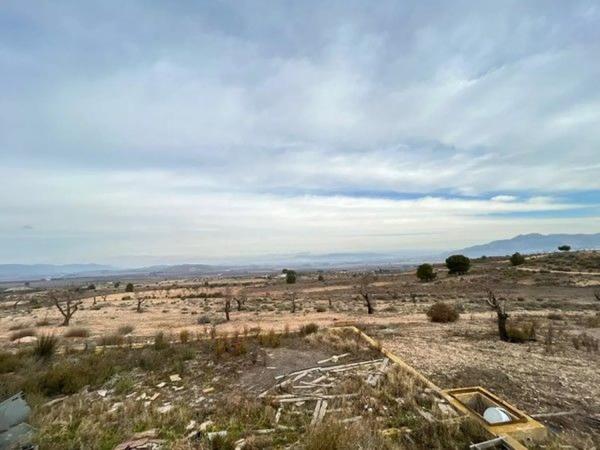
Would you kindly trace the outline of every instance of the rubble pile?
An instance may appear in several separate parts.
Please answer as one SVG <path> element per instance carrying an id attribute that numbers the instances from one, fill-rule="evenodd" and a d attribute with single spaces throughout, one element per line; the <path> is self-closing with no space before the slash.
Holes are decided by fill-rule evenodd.
<path id="1" fill-rule="evenodd" d="M 257 396 L 276 409 L 275 422 L 279 427 L 295 427 L 307 422 L 314 426 L 323 421 L 327 414 L 335 414 L 336 419 L 347 423 L 357 421 L 369 417 L 386 423 L 394 411 L 379 398 L 374 398 L 373 394 L 387 381 L 385 375 L 393 366 L 388 358 L 375 359 L 344 364 L 324 365 L 336 363 L 350 354 L 342 354 L 320 361 L 318 366 L 296 371 L 276 377 L 277 383 Z M 458 413 L 440 396 L 430 389 L 424 388 L 416 391 L 423 401 L 414 405 L 415 415 L 420 420 L 434 421 L 457 417 Z M 393 399 L 397 405 L 403 405 L 406 400 L 400 397 Z"/>

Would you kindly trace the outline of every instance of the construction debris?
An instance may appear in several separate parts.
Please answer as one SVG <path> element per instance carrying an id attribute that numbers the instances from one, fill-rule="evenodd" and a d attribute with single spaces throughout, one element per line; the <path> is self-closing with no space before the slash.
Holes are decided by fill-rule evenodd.
<path id="1" fill-rule="evenodd" d="M 157 439 L 158 433 L 157 429 L 151 429 L 133 435 L 130 439 L 116 446 L 113 450 L 160 450 L 164 445 L 166 441 L 161 439 Z"/>
<path id="2" fill-rule="evenodd" d="M 317 361 L 318 366 L 307 368 L 276 376 L 274 385 L 257 396 L 265 402 L 276 408 L 273 422 L 279 429 L 284 423 L 297 424 L 298 416 L 304 416 L 311 427 L 322 422 L 327 414 L 333 414 L 343 423 L 350 423 L 359 421 L 367 415 L 381 419 L 388 415 L 389 408 L 376 399 L 368 396 L 360 386 L 376 388 L 386 379 L 385 375 L 392 367 L 388 358 L 349 362 L 345 364 L 334 364 L 341 359 L 351 355 L 347 353 Z M 418 410 L 418 413 L 430 423 L 440 418 L 456 418 L 459 414 L 445 400 L 430 389 L 425 388 L 420 393 L 429 400 L 435 411 Z M 398 404 L 402 404 L 404 400 L 398 398 Z M 326 363 L 335 363 L 327 367 Z M 357 412 L 364 415 L 356 415 Z"/>
<path id="3" fill-rule="evenodd" d="M 0 449 L 27 447 L 33 438 L 35 431 L 31 426 L 25 423 L 29 417 L 31 410 L 24 397 L 23 392 L 19 392 L 0 403 Z"/>

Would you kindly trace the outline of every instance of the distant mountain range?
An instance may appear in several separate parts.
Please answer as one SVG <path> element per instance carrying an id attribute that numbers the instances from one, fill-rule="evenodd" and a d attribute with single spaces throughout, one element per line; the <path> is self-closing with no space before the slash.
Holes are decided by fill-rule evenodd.
<path id="1" fill-rule="evenodd" d="M 29 280 L 47 278 L 61 278 L 67 276 L 72 276 L 85 273 L 95 273 L 108 272 L 114 269 L 110 266 L 97 264 L 73 264 L 63 265 L 41 264 L 0 264 L 0 281 L 8 281 Z"/>
<path id="2" fill-rule="evenodd" d="M 591 249 L 600 249 L 600 233 L 592 234 L 551 234 L 545 235 L 534 233 L 530 234 L 519 235 L 510 239 L 498 240 L 485 244 L 473 246 L 457 250 L 451 253 L 463 254 L 470 257 L 491 256 L 501 256 L 508 255 L 518 252 L 523 254 L 534 253 L 540 253 L 556 251 L 558 246 L 565 245 L 571 246 L 572 250 Z"/>
<path id="3" fill-rule="evenodd" d="M 52 265 L 48 264 L 0 264 L 0 282 L 69 278 L 134 277 L 154 276 L 159 277 L 167 277 L 229 273 L 262 273 L 287 267 L 302 270 L 336 268 L 359 269 L 365 267 L 411 265 L 427 261 L 441 261 L 450 254 L 463 254 L 470 257 L 509 255 L 517 251 L 524 254 L 556 251 L 559 245 L 570 245 L 573 250 L 586 249 L 600 249 L 600 234 L 553 234 L 545 235 L 533 233 L 456 250 L 442 254 L 434 251 L 416 250 L 406 250 L 399 252 L 379 253 L 371 252 L 315 254 L 307 253 L 284 255 L 270 255 L 229 264 L 222 263 L 214 265 L 200 264 L 175 264 L 155 265 L 138 268 L 117 268 L 109 265 L 89 264 Z"/>

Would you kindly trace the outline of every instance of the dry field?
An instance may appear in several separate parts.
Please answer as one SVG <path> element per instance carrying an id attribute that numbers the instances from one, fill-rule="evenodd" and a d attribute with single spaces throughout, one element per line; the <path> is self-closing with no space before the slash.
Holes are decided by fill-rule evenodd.
<path id="1" fill-rule="evenodd" d="M 89 349 L 99 344 L 118 344 L 116 352 L 143 352 L 146 342 L 154 349 L 159 332 L 159 342 L 214 342 L 208 354 L 215 355 L 214 343 L 221 337 L 232 347 L 215 351 L 225 356 L 208 365 L 212 357 L 194 363 L 196 354 L 173 361 L 166 357 L 165 368 L 174 373 L 195 373 L 203 379 L 189 391 L 185 388 L 186 399 L 211 398 L 202 390 L 211 388 L 228 393 L 220 400 L 229 401 L 234 394 L 265 387 L 274 380 L 273 372 L 302 368 L 342 351 L 327 339 L 292 339 L 285 345 L 269 346 L 269 341 L 236 352 L 234 343 L 258 335 L 270 336 L 269 331 L 295 331 L 307 324 L 317 324 L 321 330 L 337 325 L 356 324 L 441 387 L 483 386 L 532 415 L 542 415 L 540 419 L 554 434 L 547 448 L 597 448 L 600 444 L 600 302 L 594 295 L 600 284 L 598 252 L 574 253 L 534 257 L 516 269 L 505 260 L 497 258 L 474 261 L 471 271 L 465 276 L 449 276 L 441 266 L 436 267 L 438 277 L 434 282 L 421 283 L 412 271 L 378 271 L 368 288 L 375 302 L 375 313 L 369 316 L 359 294 L 360 274 L 349 272 L 324 272 L 319 282 L 319 273 L 300 272 L 296 283 L 288 285 L 278 273 L 263 277 L 206 278 L 136 282 L 133 293 L 125 292 L 126 279 L 115 289 L 112 280 L 94 282 L 96 288 L 79 294 L 82 303 L 68 327 L 60 326 L 63 317 L 51 303 L 44 288 L 4 292 L 0 306 L 0 341 L 4 350 L 22 359 L 38 338 L 47 334 L 59 337 L 58 349 L 63 359 L 81 347 Z M 2 369 L 8 357 L 5 352 L 0 367 L 3 372 L 0 393 L 3 397 L 16 387 L 29 388 L 38 426 L 55 440 L 51 448 L 90 448 L 111 448 L 129 433 L 157 426 L 161 437 L 179 448 L 203 448 L 204 443 L 189 447 L 182 446 L 183 421 L 195 420 L 200 423 L 212 415 L 204 411 L 199 418 L 187 413 L 163 425 L 154 413 L 143 423 L 125 424 L 114 437 L 101 437 L 105 444 L 93 446 L 81 422 L 67 433 L 64 428 L 65 417 L 82 407 L 79 389 L 47 390 L 31 387 L 17 376 L 21 366 L 13 361 L 14 368 Z M 98 414 L 104 414 L 120 402 L 141 418 L 145 397 L 129 406 L 127 394 L 154 396 L 149 387 L 157 385 L 166 374 L 141 375 L 139 363 L 122 362 L 135 366 L 132 376 L 115 394 L 115 386 L 122 377 L 117 370 L 107 370 L 107 379 L 86 380 L 90 390 L 103 388 L 119 398 L 110 402 L 100 399 Z M 535 329 L 535 339 L 520 344 L 499 341 L 494 314 L 485 302 L 487 288 L 506 301 L 510 324 L 531 324 Z M 459 320 L 451 323 L 430 323 L 425 312 L 438 301 L 449 303 L 461 312 Z M 61 394 L 71 395 L 52 416 L 38 406 Z M 335 448 L 313 447 L 293 433 L 270 442 L 273 447 L 302 443 L 307 448 Z M 227 428 L 236 439 L 246 435 L 233 425 L 220 422 L 215 429 Z M 255 426 L 272 429 L 272 420 L 262 417 Z M 230 321 L 226 320 L 224 311 L 227 294 L 231 301 Z M 235 380 L 208 383 L 216 377 L 234 375 Z M 456 430 L 455 441 L 464 443 L 464 432 Z M 252 366 L 261 356 L 264 360 L 260 370 Z M 75 440 L 79 430 L 82 435 L 87 445 Z M 238 312 L 236 299 L 246 299 Z M 354 359 L 374 357 L 358 353 Z M 260 346 L 273 349 L 260 353 Z M 545 417 L 550 412 L 564 415 Z M 138 313 L 138 300 L 144 300 Z M 239 387 L 231 391 L 231 382 Z"/>

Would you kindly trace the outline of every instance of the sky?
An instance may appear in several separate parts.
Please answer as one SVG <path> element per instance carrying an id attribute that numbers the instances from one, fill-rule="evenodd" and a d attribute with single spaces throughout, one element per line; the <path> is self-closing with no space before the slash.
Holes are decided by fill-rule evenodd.
<path id="1" fill-rule="evenodd" d="M 2 0 L 0 10 L 0 263 L 58 263 L 91 262 L 126 265 L 154 262 L 211 262 L 273 254 L 446 250 L 532 232 L 592 233 L 600 231 L 600 4 L 596 1 L 308 1 L 40 1 Z"/>

